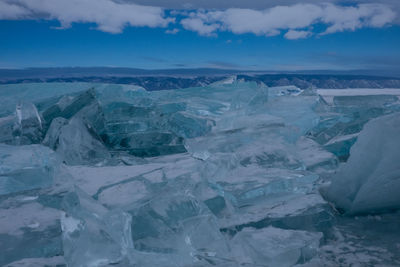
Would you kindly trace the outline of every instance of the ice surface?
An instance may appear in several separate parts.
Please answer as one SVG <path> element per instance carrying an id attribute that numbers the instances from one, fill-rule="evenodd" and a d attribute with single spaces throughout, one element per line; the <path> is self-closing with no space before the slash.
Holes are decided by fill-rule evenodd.
<path id="1" fill-rule="evenodd" d="M 2 118 L 0 118 L 0 143 L 10 144 L 14 144 L 14 138 L 13 133 L 15 120 L 14 116 L 10 115 Z"/>
<path id="2" fill-rule="evenodd" d="M 56 257 L 46 258 L 27 258 L 9 263 L 10 264 L 5 265 L 5 267 L 32 267 L 53 266 L 65 266 L 66 264 L 64 258 L 61 256 L 54 256 Z"/>
<path id="3" fill-rule="evenodd" d="M 54 152 L 46 147 L 40 145 L 14 146 L 0 144 L 0 195 L 26 190 L 51 186 L 54 182 L 57 169 L 58 158 Z"/>
<path id="4" fill-rule="evenodd" d="M 400 207 L 400 200 L 398 192 L 400 188 L 400 140 L 399 136 L 400 128 L 400 119 L 399 112 L 378 118 L 367 123 L 359 136 L 357 141 L 350 151 L 350 157 L 347 163 L 341 166 L 337 173 L 332 179 L 332 184 L 324 192 L 324 196 L 335 204 L 338 209 L 342 209 L 349 213 L 372 212 L 378 212 L 387 209 L 395 209 Z"/>
<path id="5" fill-rule="evenodd" d="M 153 254 L 152 257 L 148 255 L 139 260 L 141 266 L 153 266 L 160 260 L 168 262 L 172 266 L 189 266 L 196 263 L 203 262 L 202 264 L 206 264 L 210 262 L 220 261 L 227 258 L 229 252 L 228 245 L 224 237 L 220 232 L 216 219 L 206 206 L 191 196 L 179 193 L 168 192 L 159 195 L 144 205 L 130 211 L 132 215 L 132 237 L 136 249 L 140 251 Z"/>
<path id="6" fill-rule="evenodd" d="M 39 201 L 39 197 L 35 193 L 35 191 L 30 191 L 24 196 L 11 196 L 7 198 L 0 198 L 0 251 L 0 266 L 44 266 L 39 264 L 39 259 L 37 265 L 34 265 L 35 260 L 22 260 L 25 258 L 42 258 L 42 262 L 48 262 L 47 259 L 62 255 L 63 251 L 62 244 L 60 218 L 60 211 L 54 208 L 48 207 Z M 21 261 L 31 262 L 31 265 L 27 264 L 23 265 Z M 63 262 L 62 258 L 57 261 Z M 43 191 L 41 196 L 45 196 Z"/>
<path id="7" fill-rule="evenodd" d="M 319 246 L 320 240 L 322 237 L 322 233 L 312 233 L 303 231 L 285 230 L 272 227 L 268 227 L 260 230 L 249 228 L 245 228 L 233 238 L 232 243 L 233 248 L 232 249 L 236 259 L 241 265 L 260 266 L 293 266 L 297 263 L 304 263 L 315 255 Z"/>
<path id="8" fill-rule="evenodd" d="M 97 163 L 109 158 L 109 153 L 99 137 L 92 130 L 91 126 L 86 124 L 78 118 L 72 118 L 68 124 L 61 127 L 58 141 L 57 152 L 62 157 L 64 162 L 68 164 L 74 165 L 86 163 Z"/>
<path id="9" fill-rule="evenodd" d="M 356 219 L 351 213 L 389 212 L 398 207 L 398 153 L 398 114 L 388 115 L 400 110 L 397 92 L 384 91 L 376 97 L 360 91 L 321 92 L 322 98 L 314 89 L 301 90 L 293 86 L 269 87 L 233 78 L 204 87 L 148 92 L 136 86 L 76 83 L 0 85 L 0 214 L 0 251 L 0 266 L 43 266 L 47 265 L 90 266 L 200 267 L 207 266 L 333 266 L 357 263 L 357 256 L 365 265 L 376 263 L 389 265 L 400 261 L 395 252 L 400 230 L 394 225 L 398 214 L 373 216 L 373 230 L 366 232 L 369 216 Z M 318 188 L 332 178 L 332 184 L 326 192 L 327 199 L 337 205 L 336 209 L 320 195 Z M 378 238 L 386 222 L 393 234 Z M 347 210 L 347 217 L 342 217 L 336 210 Z M 362 241 L 367 234 L 368 243 Z"/>
<path id="10" fill-rule="evenodd" d="M 130 229 L 131 219 L 130 215 L 121 211 L 115 210 L 109 210 L 94 201 L 93 199 L 78 188 L 73 191 L 65 195 L 62 206 L 65 212 L 61 216 L 61 223 L 63 234 L 63 240 L 64 256 L 69 266 L 105 266 L 114 265 L 125 266 L 129 265 L 129 254 L 133 248 Z"/>

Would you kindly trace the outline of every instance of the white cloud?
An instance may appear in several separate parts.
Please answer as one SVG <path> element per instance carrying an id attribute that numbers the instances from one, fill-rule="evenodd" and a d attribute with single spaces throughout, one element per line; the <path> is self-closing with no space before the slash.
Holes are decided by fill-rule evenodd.
<path id="1" fill-rule="evenodd" d="M 315 5 L 307 4 L 297 4 L 299 5 L 287 6 L 279 6 L 264 10 L 240 9 L 228 9 L 224 12 L 215 12 L 210 16 L 220 20 L 223 28 L 238 34 L 247 33 L 253 33 L 259 35 L 278 35 L 281 29 L 294 28 L 301 28 L 309 26 L 314 21 L 317 19 L 320 13 L 320 7 Z"/>
<path id="2" fill-rule="evenodd" d="M 290 30 L 289 30 L 284 36 L 285 38 L 290 40 L 303 39 L 308 37 L 312 35 L 313 34 L 309 31 Z"/>
<path id="3" fill-rule="evenodd" d="M 166 30 L 165 33 L 175 35 L 173 34 L 177 34 L 179 31 L 179 29 L 175 28 L 174 29 Z"/>
<path id="4" fill-rule="evenodd" d="M 351 31 L 364 27 L 382 27 L 391 22 L 395 19 L 396 15 L 390 8 L 384 5 L 378 4 L 362 4 L 356 7 L 344 7 L 332 5 L 326 5 L 323 11 L 323 16 L 321 16 L 321 21 L 329 25 L 330 25 L 327 29 L 324 34 L 339 32 L 348 30 Z"/>
<path id="5" fill-rule="evenodd" d="M 0 1 L 0 19 L 4 20 L 5 19 L 19 19 L 24 17 L 30 14 L 30 11 L 23 7 L 10 3 Z"/>
<path id="6" fill-rule="evenodd" d="M 211 23 L 211 24 L 207 23 L 207 19 L 205 18 L 200 18 L 201 14 L 198 14 L 192 17 L 181 19 L 181 23 L 184 29 L 194 31 L 200 34 L 200 35 L 207 36 L 215 35 L 215 33 L 220 27 L 220 25 L 215 23 Z"/>
<path id="7" fill-rule="evenodd" d="M 352 31 L 364 27 L 382 27 L 390 23 L 395 19 L 396 15 L 389 7 L 381 4 L 362 4 L 355 6 L 338 6 L 333 4 L 326 3 L 322 4 L 299 4 L 288 6 L 278 6 L 263 10 L 244 9 L 232 8 L 221 11 L 207 11 L 201 10 L 191 14 L 181 22 L 184 28 L 189 30 L 196 31 L 202 35 L 212 35 L 219 31 L 230 31 L 237 34 L 252 33 L 258 35 L 272 36 L 277 35 L 283 30 L 290 30 L 286 37 L 289 38 L 293 37 L 304 38 L 310 36 L 308 29 L 314 24 L 321 23 L 327 25 L 327 29 L 323 34 L 345 31 Z"/>
<path id="8" fill-rule="evenodd" d="M 7 17 L 16 19 L 21 18 L 33 18 L 37 16 L 59 20 L 63 27 L 70 27 L 71 24 L 76 22 L 93 23 L 97 24 L 99 30 L 112 33 L 120 33 L 125 26 L 165 27 L 173 19 L 165 17 L 163 9 L 159 7 L 144 6 L 133 4 L 116 3 L 110 0 L 13 0 L 14 6 L 7 0 L 0 0 L 2 6 L 7 8 L 6 12 L 8 15 L 1 16 L 2 10 L 0 13 L 0 18 Z"/>
<path id="9" fill-rule="evenodd" d="M 180 23 L 184 29 L 196 32 L 201 35 L 208 36 L 214 36 L 221 31 L 227 31 L 237 34 L 249 33 L 258 35 L 269 36 L 279 35 L 282 31 L 286 32 L 284 37 L 288 39 L 306 38 L 317 33 L 312 31 L 313 25 L 321 23 L 326 26 L 326 30 L 319 34 L 327 34 L 344 31 L 353 31 L 365 27 L 383 27 L 396 19 L 396 15 L 389 5 L 383 4 L 367 3 L 371 0 L 358 0 L 366 3 L 350 6 L 342 6 L 332 3 L 319 3 L 315 0 L 303 0 L 307 2 L 300 4 L 291 4 L 296 1 L 291 0 L 279 1 L 288 5 L 275 6 L 261 10 L 245 8 L 232 8 L 217 10 L 206 10 L 200 9 L 193 12 L 186 10 L 171 10 L 167 16 L 162 7 L 138 5 L 126 0 L 0 0 L 0 19 L 30 19 L 41 18 L 59 20 L 62 28 L 70 27 L 72 23 L 95 23 L 98 30 L 113 33 L 121 33 L 126 26 L 161 27 L 165 27 L 170 23 L 174 22 L 176 18 L 181 18 Z M 177 33 L 178 29 L 166 30 L 166 33 L 173 34 Z"/>

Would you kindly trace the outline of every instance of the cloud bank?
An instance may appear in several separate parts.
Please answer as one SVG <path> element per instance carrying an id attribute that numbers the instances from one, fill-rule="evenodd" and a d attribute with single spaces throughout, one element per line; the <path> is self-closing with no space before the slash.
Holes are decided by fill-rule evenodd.
<path id="1" fill-rule="evenodd" d="M 326 30 L 321 34 L 326 34 L 345 31 L 353 31 L 365 27 L 372 27 L 377 28 L 382 27 L 390 23 L 395 19 L 396 15 L 389 7 L 381 4 L 361 4 L 357 6 L 339 6 L 326 3 L 324 4 L 298 4 L 290 6 L 278 6 L 263 10 L 243 9 L 233 8 L 222 11 L 200 11 L 192 12 L 184 19 L 181 22 L 185 29 L 195 31 L 202 35 L 212 35 L 219 31 L 228 31 L 238 34 L 250 33 L 258 35 L 272 36 L 280 34 L 283 31 L 287 31 L 284 38 L 291 39 L 305 38 L 312 35 L 311 30 L 313 25 L 318 24 L 322 24 L 326 25 Z"/>
<path id="2" fill-rule="evenodd" d="M 173 23 L 174 29 L 166 30 L 166 33 L 178 33 L 177 25 L 181 25 L 183 29 L 196 32 L 200 35 L 207 36 L 216 36 L 218 32 L 227 31 L 236 34 L 252 34 L 266 36 L 274 36 L 282 33 L 285 38 L 290 40 L 307 38 L 315 34 L 322 35 L 345 31 L 353 31 L 365 27 L 380 28 L 394 22 L 397 14 L 386 4 L 365 3 L 351 6 L 342 6 L 331 3 L 309 3 L 275 6 L 264 9 L 234 8 L 215 10 L 198 9 L 190 12 L 186 11 L 173 10 L 167 14 L 163 8 L 154 6 L 146 6 L 123 1 L 115 2 L 111 0 L 0 0 L 0 20 L 9 19 L 34 19 L 41 18 L 45 19 L 58 20 L 63 28 L 68 28 L 73 23 L 95 23 L 98 30 L 111 33 L 121 33 L 126 26 L 141 27 L 166 27 Z M 320 32 L 314 32 L 315 25 L 322 25 L 324 30 Z"/>
<path id="3" fill-rule="evenodd" d="M 63 28 L 68 28 L 73 23 L 95 23 L 98 30 L 111 33 L 121 33 L 126 26 L 157 27 L 166 27 L 169 23 L 173 21 L 173 18 L 166 18 L 163 9 L 159 7 L 145 6 L 134 4 L 117 3 L 110 0 L 15 0 L 11 1 L 5 0 L 0 0 L 0 19 L 24 19 L 41 18 L 58 20 Z"/>

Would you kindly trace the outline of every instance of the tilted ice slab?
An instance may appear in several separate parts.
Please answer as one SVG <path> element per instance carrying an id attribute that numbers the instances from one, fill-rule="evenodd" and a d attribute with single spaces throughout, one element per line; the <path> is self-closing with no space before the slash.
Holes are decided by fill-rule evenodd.
<path id="1" fill-rule="evenodd" d="M 78 188 L 68 194 L 64 198 L 62 206 L 65 211 L 61 216 L 61 225 L 63 232 L 63 240 L 64 256 L 68 264 L 72 266 L 105 266 L 110 265 L 129 266 L 131 261 L 130 256 L 132 253 L 133 245 L 130 237 L 131 233 L 131 216 L 119 210 L 108 210 Z"/>
<path id="2" fill-rule="evenodd" d="M 400 130 L 400 113 L 395 113 L 390 115 L 384 116 L 373 120 L 366 124 L 359 136 L 357 141 L 350 151 L 350 157 L 347 163 L 341 166 L 335 176 L 333 176 L 331 185 L 323 190 L 323 195 L 340 209 L 348 213 L 357 213 L 378 212 L 390 209 L 395 209 L 400 207 L 400 197 L 398 193 L 400 189 L 400 140 L 399 136 Z"/>
<path id="3" fill-rule="evenodd" d="M 84 163 L 90 163 L 95 164 L 102 161 L 107 160 L 110 156 L 109 152 L 102 142 L 102 141 L 97 138 L 90 132 L 91 128 L 78 118 L 72 118 L 68 124 L 61 127 L 59 136 L 58 137 L 58 145 L 56 150 L 66 163 L 72 165 L 78 165 Z"/>

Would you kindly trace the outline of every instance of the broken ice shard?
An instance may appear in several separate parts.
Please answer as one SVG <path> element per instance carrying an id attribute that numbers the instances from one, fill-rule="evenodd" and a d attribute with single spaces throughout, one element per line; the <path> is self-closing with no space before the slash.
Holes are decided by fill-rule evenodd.
<path id="1" fill-rule="evenodd" d="M 94 90 L 89 90 L 75 97 L 71 96 L 64 96 L 54 105 L 43 111 L 42 115 L 46 123 L 50 124 L 53 119 L 57 117 L 62 117 L 68 119 L 72 117 L 83 108 L 91 103 L 95 101 Z"/>
<path id="2" fill-rule="evenodd" d="M 15 141 L 15 144 L 20 145 L 33 144 L 37 144 L 41 142 L 43 135 L 42 120 L 35 106 L 31 103 L 21 103 L 16 106 L 16 112 L 13 133 Z"/>
<path id="3" fill-rule="evenodd" d="M 164 128 L 173 132 L 179 136 L 186 138 L 192 138 L 204 135 L 211 131 L 212 126 L 214 126 L 214 121 L 206 119 L 200 117 L 196 117 L 189 114 L 186 114 L 182 112 L 177 112 L 170 116 Z"/>
<path id="4" fill-rule="evenodd" d="M 320 123 L 307 134 L 315 139 L 319 144 L 324 145 L 324 148 L 333 153 L 342 161 L 346 161 L 349 156 L 350 149 L 357 139 L 359 133 L 365 124 L 371 119 L 400 110 L 398 99 L 395 95 L 361 95 L 339 96 L 333 97 L 333 102 L 330 110 L 322 111 Z"/>
<path id="5" fill-rule="evenodd" d="M 74 191 L 65 195 L 62 205 L 64 212 L 61 217 L 61 223 L 63 234 L 64 257 L 68 265 L 80 267 L 93 266 L 107 266 L 112 265 L 121 266 L 129 266 L 132 264 L 129 257 L 132 253 L 133 246 L 130 232 L 131 216 L 124 212 L 116 210 L 109 210 L 97 202 L 78 188 L 76 186 Z"/>
<path id="6" fill-rule="evenodd" d="M 141 157 L 148 157 L 186 152 L 186 150 L 183 143 L 184 139 L 173 134 L 174 133 L 162 132 L 145 132 L 143 133 L 133 133 L 122 139 L 118 147 L 129 152 L 130 154 Z"/>
<path id="7" fill-rule="evenodd" d="M 399 136 L 400 130 L 400 113 L 395 113 L 372 120 L 365 125 L 359 136 L 357 141 L 351 149 L 350 153 L 350 157 L 347 163 L 342 165 L 332 179 L 331 186 L 322 189 L 323 194 L 327 199 L 335 204 L 337 208 L 349 213 L 363 213 L 380 212 L 392 209 L 400 208 L 400 196 L 398 193 L 400 189 L 400 140 Z"/>
<path id="8" fill-rule="evenodd" d="M 10 115 L 6 117 L 0 118 L 0 143 L 10 144 L 15 145 L 22 145 L 37 144 L 41 142 L 44 134 L 42 119 L 35 105 L 31 103 L 26 102 L 22 102 L 17 104 L 15 110 L 14 115 Z"/>
<path id="9" fill-rule="evenodd" d="M 232 242 L 232 248 L 234 257 L 241 266 L 293 266 L 298 263 L 304 263 L 313 257 L 317 252 L 322 235 L 322 233 L 316 233 L 294 230 L 287 230 L 271 227 L 261 229 L 246 228 L 234 236 Z"/>
<path id="10" fill-rule="evenodd" d="M 93 163 L 98 163 L 108 159 L 110 155 L 107 149 L 90 125 L 85 124 L 80 118 L 72 118 L 67 125 L 62 126 L 59 133 L 57 151 L 58 153 L 66 163 L 71 165 Z M 53 144 L 56 141 L 52 141 Z"/>
<path id="11" fill-rule="evenodd" d="M 215 218 L 204 204 L 196 200 L 193 196 L 172 192 L 166 192 L 156 196 L 150 201 L 139 207 L 135 208 L 130 211 L 132 215 L 132 235 L 134 244 L 136 249 L 142 252 L 138 255 L 141 266 L 158 266 L 155 264 L 162 264 L 159 266 L 166 266 L 167 261 L 169 266 L 190 266 L 196 263 L 200 263 L 214 262 L 227 257 L 228 249 L 226 241 L 220 232 Z"/>
<path id="12" fill-rule="evenodd" d="M 59 138 L 59 137 L 61 133 L 62 127 L 68 124 L 68 120 L 61 117 L 56 117 L 58 118 L 53 119 L 48 129 L 45 137 L 42 143 L 47 146 L 54 150 L 56 150 L 58 146 Z"/>
<path id="13" fill-rule="evenodd" d="M 56 174 L 57 163 L 58 161 L 56 154 L 48 148 L 40 145 L 14 146 L 0 144 L 0 195 L 32 189 L 47 187 L 53 184 Z"/>
<path id="14" fill-rule="evenodd" d="M 10 115 L 10 116 L 0 118 L 0 143 L 9 144 L 14 144 L 14 139 L 13 132 L 15 119 L 14 116 Z"/>
<path id="15" fill-rule="evenodd" d="M 126 151 L 133 155 L 142 157 L 155 156 L 178 153 L 185 152 L 183 144 L 183 138 L 178 136 L 173 133 L 162 128 L 162 124 L 165 120 L 161 114 L 157 114 L 154 108 L 136 106 L 126 103 L 117 103 L 108 104 L 105 109 L 105 131 L 102 136 L 106 144 L 114 150 L 121 150 Z"/>

